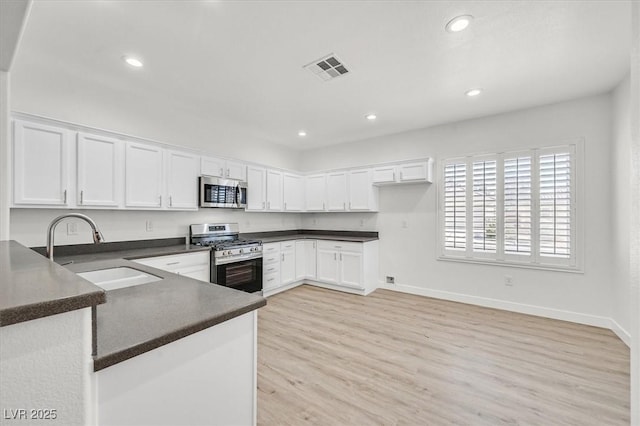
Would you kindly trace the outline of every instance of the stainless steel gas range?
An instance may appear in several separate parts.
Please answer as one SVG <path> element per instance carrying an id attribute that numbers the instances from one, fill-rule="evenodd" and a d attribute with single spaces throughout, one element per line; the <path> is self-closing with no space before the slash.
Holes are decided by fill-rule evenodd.
<path id="1" fill-rule="evenodd" d="M 258 240 L 244 240 L 239 237 L 239 228 L 237 223 L 227 223 L 225 224 L 196 224 L 190 226 L 190 238 L 191 244 L 211 247 L 211 275 L 210 282 L 248 292 L 262 291 L 262 242 Z"/>

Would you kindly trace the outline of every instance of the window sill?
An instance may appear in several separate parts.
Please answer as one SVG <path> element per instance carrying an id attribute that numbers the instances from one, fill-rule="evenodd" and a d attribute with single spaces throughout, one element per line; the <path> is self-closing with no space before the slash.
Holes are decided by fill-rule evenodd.
<path id="1" fill-rule="evenodd" d="M 584 274 L 584 270 L 580 268 L 576 267 L 542 264 L 525 263 L 509 261 L 502 261 L 483 259 L 466 258 L 450 256 L 438 256 L 436 260 L 441 261 L 468 263 L 482 265 L 497 266 L 526 269 L 542 270 L 560 272 Z"/>

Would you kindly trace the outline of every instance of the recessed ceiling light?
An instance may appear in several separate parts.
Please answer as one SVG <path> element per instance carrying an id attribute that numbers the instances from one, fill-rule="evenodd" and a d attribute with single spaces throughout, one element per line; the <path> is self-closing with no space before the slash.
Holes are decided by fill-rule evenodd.
<path id="1" fill-rule="evenodd" d="M 365 116 L 366 119 L 372 121 L 376 120 L 377 116 L 374 114 L 369 114 Z"/>
<path id="2" fill-rule="evenodd" d="M 474 88 L 476 89 L 471 89 L 466 92 L 465 91 L 465 95 L 469 97 L 473 97 L 477 96 L 482 93 L 482 89 L 478 88 Z"/>
<path id="3" fill-rule="evenodd" d="M 126 63 L 133 67 L 139 68 L 143 66 L 143 63 L 138 59 L 134 57 L 126 56 L 124 56 L 123 59 Z"/>
<path id="4" fill-rule="evenodd" d="M 463 30 L 467 28 L 472 20 L 473 20 L 473 16 L 469 15 L 463 15 L 455 17 L 446 24 L 445 29 L 449 32 L 458 32 Z"/>
<path id="5" fill-rule="evenodd" d="M 303 137 L 305 137 L 307 135 L 306 131 L 302 130 L 301 129 L 298 133 L 298 136 Z"/>

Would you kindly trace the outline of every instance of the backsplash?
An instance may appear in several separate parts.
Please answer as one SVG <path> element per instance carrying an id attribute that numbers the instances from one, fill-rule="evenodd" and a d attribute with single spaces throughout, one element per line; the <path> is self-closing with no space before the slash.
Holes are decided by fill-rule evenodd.
<path id="1" fill-rule="evenodd" d="M 48 225 L 55 217 L 72 211 L 86 214 L 94 220 L 108 242 L 179 237 L 189 236 L 189 224 L 223 222 L 238 222 L 241 232 L 258 232 L 301 228 L 301 215 L 285 213 L 250 213 L 239 210 L 215 209 L 201 209 L 197 211 L 143 211 L 97 210 L 39 209 L 13 209 L 10 214 L 11 228 L 11 239 L 29 247 L 46 245 L 46 233 Z M 90 230 L 85 222 L 75 219 L 67 219 L 60 223 L 56 230 L 55 245 L 83 244 L 92 242 Z M 77 223 L 77 235 L 69 235 L 67 223 Z M 147 222 L 150 222 L 150 230 L 147 232 Z"/>

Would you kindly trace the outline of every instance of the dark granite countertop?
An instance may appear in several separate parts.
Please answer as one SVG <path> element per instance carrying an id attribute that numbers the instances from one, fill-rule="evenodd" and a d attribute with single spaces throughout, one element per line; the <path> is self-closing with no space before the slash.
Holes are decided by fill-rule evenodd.
<path id="1" fill-rule="evenodd" d="M 240 234 L 243 238 L 260 239 L 264 243 L 268 243 L 277 242 L 295 239 L 305 239 L 328 240 L 351 242 L 360 242 L 360 243 L 378 240 L 378 233 L 367 231 L 346 231 L 324 230 L 314 230 L 301 229 L 297 230 L 276 231 L 266 232 Z"/>
<path id="2" fill-rule="evenodd" d="M 94 335 L 96 337 L 97 349 L 94 359 L 94 371 L 98 371 L 120 362 L 246 313 L 266 305 L 266 300 L 258 294 L 251 294 L 177 275 L 123 259 L 71 264 L 65 266 L 74 272 L 83 272 L 125 266 L 140 270 L 163 278 L 162 280 L 146 284 L 108 291 L 106 304 L 97 307 Z"/>
<path id="3" fill-rule="evenodd" d="M 5 326 L 75 310 L 95 306 L 106 302 L 105 291 L 55 263 L 24 246 L 14 241 L 0 241 L 0 264 L 2 272 L 0 279 L 0 326 Z"/>

